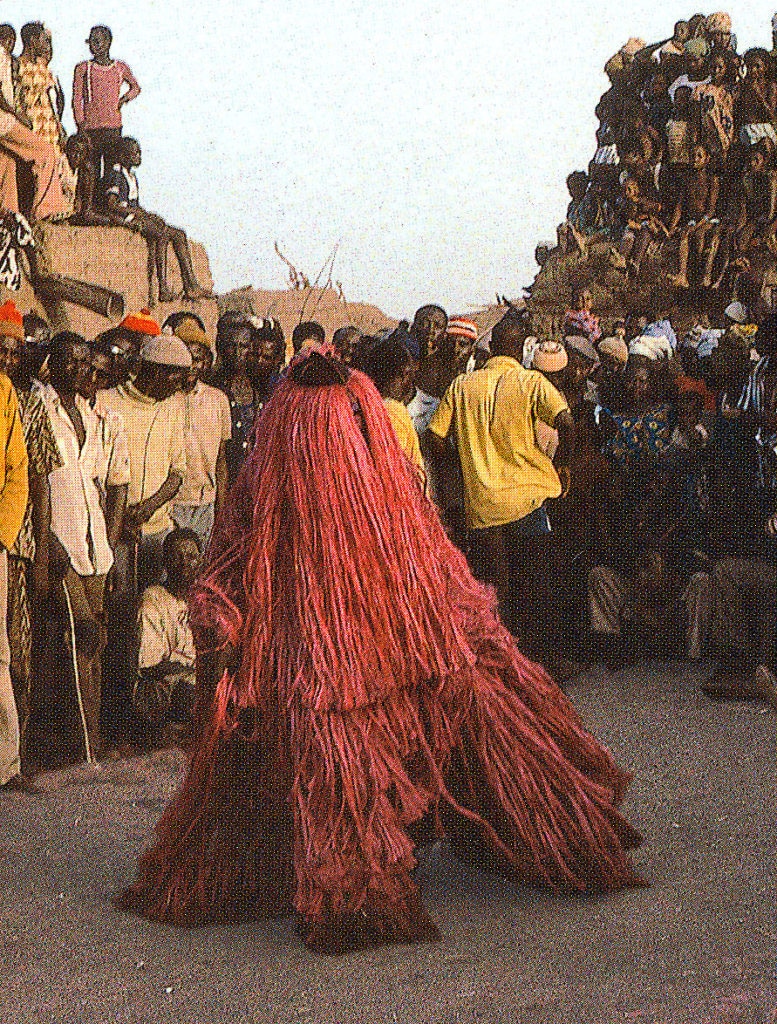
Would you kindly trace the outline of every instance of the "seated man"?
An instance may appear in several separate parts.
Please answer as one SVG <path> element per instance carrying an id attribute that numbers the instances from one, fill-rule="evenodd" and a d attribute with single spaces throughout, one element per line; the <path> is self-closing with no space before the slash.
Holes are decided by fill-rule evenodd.
<path id="1" fill-rule="evenodd" d="M 700 283 L 703 288 L 711 288 L 713 268 L 720 241 L 719 221 L 716 215 L 719 192 L 719 178 L 710 170 L 710 155 L 704 144 L 698 143 L 694 148 L 692 169 L 679 194 L 669 229 L 670 235 L 679 230 L 679 259 L 678 274 L 669 276 L 669 282 L 677 288 L 689 289 L 688 267 L 691 245 L 696 251 L 700 261 L 704 256 L 704 273 Z"/>
<path id="2" fill-rule="evenodd" d="M 179 297 L 167 285 L 167 256 L 168 244 L 172 244 L 180 269 L 183 285 L 183 294 L 186 299 L 193 300 L 211 297 L 212 293 L 201 287 L 196 279 L 187 237 L 183 230 L 169 226 L 161 217 L 145 210 L 140 206 L 138 184 L 134 169 L 140 165 L 142 157 L 140 145 L 135 139 L 122 137 L 116 141 L 115 148 L 116 163 L 105 178 L 105 210 L 111 223 L 140 233 L 146 241 L 157 273 L 158 297 L 160 302 L 171 302 Z"/>
<path id="3" fill-rule="evenodd" d="M 186 724 L 190 719 L 195 697 L 195 648 L 189 621 L 187 595 L 196 575 L 200 559 L 200 543 L 196 532 L 188 529 L 175 529 L 164 538 L 163 559 L 166 573 L 165 584 L 148 587 L 143 593 L 138 613 L 138 670 L 132 697 L 133 705 L 153 733 L 158 733 L 166 723 Z"/>
<path id="4" fill-rule="evenodd" d="M 589 623 L 594 649 L 616 668 L 627 654 L 677 657 L 682 643 L 687 659 L 698 660 L 703 656 L 711 634 L 715 603 L 715 584 L 708 573 L 699 570 L 687 577 L 673 564 L 672 551 L 666 547 L 666 537 L 648 537 L 637 544 L 630 571 L 622 572 L 605 565 L 594 566 L 588 573 L 588 601 Z"/>

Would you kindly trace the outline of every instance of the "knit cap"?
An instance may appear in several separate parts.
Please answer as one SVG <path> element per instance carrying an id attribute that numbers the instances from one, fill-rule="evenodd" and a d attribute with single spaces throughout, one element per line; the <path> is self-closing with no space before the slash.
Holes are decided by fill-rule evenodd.
<path id="1" fill-rule="evenodd" d="M 131 331 L 153 337 L 160 335 L 160 325 L 152 318 L 149 308 L 143 308 L 137 313 L 130 314 L 121 322 L 119 326 Z"/>
<path id="2" fill-rule="evenodd" d="M 160 334 L 145 341 L 141 349 L 141 360 L 167 367 L 189 369 L 192 365 L 192 357 L 184 342 L 174 334 Z"/>
<path id="3" fill-rule="evenodd" d="M 453 318 L 449 320 L 446 332 L 449 335 L 467 338 L 473 341 L 477 340 L 478 329 L 475 322 L 466 318 Z"/>
<path id="4" fill-rule="evenodd" d="M 18 309 L 12 300 L 7 300 L 0 308 L 0 335 L 24 341 L 25 338 L 22 313 Z"/>

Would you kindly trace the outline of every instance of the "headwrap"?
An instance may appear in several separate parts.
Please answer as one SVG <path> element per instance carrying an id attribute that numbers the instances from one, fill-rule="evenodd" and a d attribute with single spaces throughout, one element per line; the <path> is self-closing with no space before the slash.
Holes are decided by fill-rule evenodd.
<path id="1" fill-rule="evenodd" d="M 20 341 L 25 341 L 25 336 L 23 322 L 23 317 L 13 301 L 9 299 L 0 308 L 0 335 L 7 337 L 14 338 Z"/>
<path id="2" fill-rule="evenodd" d="M 685 41 L 684 48 L 686 55 L 698 58 L 705 58 L 709 55 L 710 49 L 707 40 L 701 37 L 696 37 Z"/>
<path id="3" fill-rule="evenodd" d="M 176 336 L 186 343 L 197 343 L 213 352 L 213 347 L 207 335 L 198 325 L 194 320 L 187 318 L 180 322 L 174 332 Z"/>
<path id="4" fill-rule="evenodd" d="M 663 335 L 656 337 L 645 335 L 641 335 L 631 341 L 628 347 L 629 354 L 643 356 L 653 361 L 657 361 L 671 358 L 673 354 L 671 347 L 668 341 Z"/>
<path id="5" fill-rule="evenodd" d="M 472 320 L 465 318 L 453 318 L 449 320 L 446 332 L 447 335 L 467 338 L 473 342 L 477 340 L 478 332 L 477 324 Z"/>
<path id="6" fill-rule="evenodd" d="M 609 355 L 619 363 L 625 365 L 628 359 L 628 348 L 625 342 L 621 338 L 615 337 L 608 337 L 599 342 L 597 348 L 600 355 Z"/>
<path id="7" fill-rule="evenodd" d="M 564 346 L 557 342 L 549 341 L 542 341 L 537 344 L 533 351 L 532 360 L 532 368 L 540 372 L 549 373 L 559 372 L 568 365 L 568 356 Z"/>
<path id="8" fill-rule="evenodd" d="M 599 365 L 599 356 L 594 346 L 586 336 L 572 335 L 564 338 L 564 345 L 567 351 L 573 351 L 587 359 L 595 365 Z"/>
<path id="9" fill-rule="evenodd" d="M 673 352 L 675 352 L 678 344 L 676 335 L 668 319 L 664 319 L 650 324 L 642 331 L 643 336 L 654 337 L 664 337 L 669 343 Z"/>
<path id="10" fill-rule="evenodd" d="M 705 381 L 687 376 L 683 374 L 676 379 L 676 384 L 679 395 L 692 394 L 696 394 L 702 399 L 704 412 L 716 412 L 716 400 L 714 392 L 708 387 Z"/>
<path id="11" fill-rule="evenodd" d="M 724 311 L 724 315 L 729 319 L 733 321 L 737 324 L 743 324 L 747 322 L 747 312 L 742 303 L 738 301 L 733 301 L 728 305 Z"/>
<path id="12" fill-rule="evenodd" d="M 139 313 L 134 313 L 130 314 L 121 322 L 119 326 L 134 332 L 147 335 L 154 338 L 160 334 L 160 325 L 152 318 L 149 308 L 142 308 Z"/>
<path id="13" fill-rule="evenodd" d="M 177 335 L 167 334 L 161 334 L 154 337 L 149 337 L 140 350 L 141 360 L 163 366 L 174 368 L 190 369 L 192 365 L 192 357 L 184 342 Z"/>
<path id="14" fill-rule="evenodd" d="M 731 33 L 732 29 L 732 23 L 730 15 L 725 12 L 717 12 L 710 15 L 706 18 L 705 27 L 706 31 L 711 34 L 715 32 Z"/>

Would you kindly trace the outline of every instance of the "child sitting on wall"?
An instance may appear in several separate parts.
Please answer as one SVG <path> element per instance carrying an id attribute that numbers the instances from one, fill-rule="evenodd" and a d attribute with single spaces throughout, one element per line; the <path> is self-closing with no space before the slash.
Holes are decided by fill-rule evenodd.
<path id="1" fill-rule="evenodd" d="M 193 300 L 212 297 L 212 293 L 201 287 L 198 282 L 194 271 L 187 237 L 183 230 L 169 226 L 161 217 L 140 207 L 138 183 L 134 168 L 140 166 L 142 157 L 140 145 L 134 138 L 122 137 L 115 141 L 115 155 L 117 161 L 105 177 L 105 211 L 113 224 L 124 227 L 141 234 L 148 244 L 150 259 L 156 269 L 159 302 L 174 302 L 179 296 L 169 288 L 167 277 L 167 246 L 171 243 L 180 268 L 183 285 L 183 294 L 186 299 Z M 154 296 L 150 294 L 150 299 L 153 303 Z"/>

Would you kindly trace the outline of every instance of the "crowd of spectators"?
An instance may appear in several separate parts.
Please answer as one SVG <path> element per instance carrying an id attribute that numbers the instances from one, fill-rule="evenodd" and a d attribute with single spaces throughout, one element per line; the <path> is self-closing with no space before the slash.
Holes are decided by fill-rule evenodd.
<path id="1" fill-rule="evenodd" d="M 612 240 L 614 263 L 633 279 L 639 280 L 648 251 L 672 267 L 668 282 L 679 291 L 723 292 L 724 303 L 736 293 L 753 307 L 767 271 L 774 268 L 777 254 L 777 14 L 772 22 L 773 48 L 752 47 L 740 55 L 728 13 L 720 12 L 677 22 L 670 39 L 649 45 L 632 38 L 604 66 L 611 85 L 597 104 L 596 149 L 587 171 L 575 171 L 567 180 L 571 201 L 558 238 L 565 251 L 585 250 L 591 235 Z"/>
<path id="2" fill-rule="evenodd" d="M 775 626 L 777 619 L 777 316 L 771 313 L 756 325 L 740 302 L 731 303 L 720 325 L 695 327 L 679 340 L 668 320 L 636 313 L 624 321 L 600 322 L 585 288 L 574 295 L 564 322 L 569 333 L 556 340 L 532 337 L 530 313 L 511 306 L 490 333 L 431 304 L 393 330 L 371 337 L 350 326 L 328 339 L 320 323 L 301 322 L 292 334 L 293 361 L 315 350 L 369 375 L 382 397 L 399 443 L 476 575 L 495 589 L 501 615 L 522 646 L 564 680 L 593 658 L 615 666 L 642 656 L 717 658 L 717 671 L 706 687 L 713 695 L 767 699 L 776 705 Z M 252 445 L 254 423 L 286 368 L 286 342 L 279 323 L 233 311 L 222 314 L 213 340 L 195 313 L 176 313 L 160 326 L 145 309 L 91 341 L 67 331 L 49 338 L 45 323 L 7 303 L 0 310 L 0 364 L 6 427 L 0 573 L 10 641 L 4 720 L 19 722 L 18 734 L 0 737 L 2 783 L 24 787 L 43 750 L 69 760 L 178 739 L 186 733 L 195 693 L 195 659 L 185 599 L 217 515 Z"/>
<path id="3" fill-rule="evenodd" d="M 659 238 L 678 240 L 675 286 L 683 289 L 695 256 L 704 287 L 727 281 L 738 297 L 683 330 L 659 309 L 640 309 L 621 319 L 600 315 L 587 286 L 574 289 L 558 337 L 535 338 L 530 311 L 508 304 L 490 331 L 430 303 L 393 329 L 372 337 L 349 325 L 328 338 L 319 322 L 301 321 L 290 336 L 291 362 L 315 352 L 371 377 L 410 464 L 478 578 L 494 587 L 500 614 L 523 648 L 564 681 L 596 658 L 614 668 L 643 656 L 714 659 L 706 689 L 712 697 L 764 699 L 777 707 L 777 315 L 770 292 L 741 286 L 761 251 L 771 252 L 775 211 L 756 225 L 748 198 L 759 194 L 777 137 L 761 103 L 777 99 L 770 53 L 753 50 L 738 58 L 726 14 L 677 24 L 672 38 L 651 48 L 631 42 L 607 66 L 613 85 L 600 104 L 599 148 L 588 173 L 570 178 L 573 203 L 560 241 L 584 246 L 586 233 L 616 231 L 629 272 L 638 276 L 643 255 Z M 0 648 L 0 787 L 30 788 L 29 776 L 44 760 L 90 759 L 186 738 L 196 690 L 196 658 L 185 601 L 215 520 L 253 444 L 254 425 L 287 366 L 286 338 L 278 322 L 231 311 L 222 313 L 213 339 L 195 312 L 177 312 L 160 325 L 146 308 L 90 341 L 69 331 L 51 335 L 46 322 L 8 302 L 0 308 L 0 603 Z M 75 88 L 87 96 L 76 115 L 94 183 L 106 182 L 100 217 L 130 212 L 140 147 L 88 107 L 103 88 L 130 99 L 136 86 L 127 66 L 110 61 L 110 32 L 98 27 L 88 37 L 94 60 L 76 68 Z M 22 31 L 26 54 L 34 60 L 41 33 Z M 138 213 L 156 260 L 153 221 Z"/>

